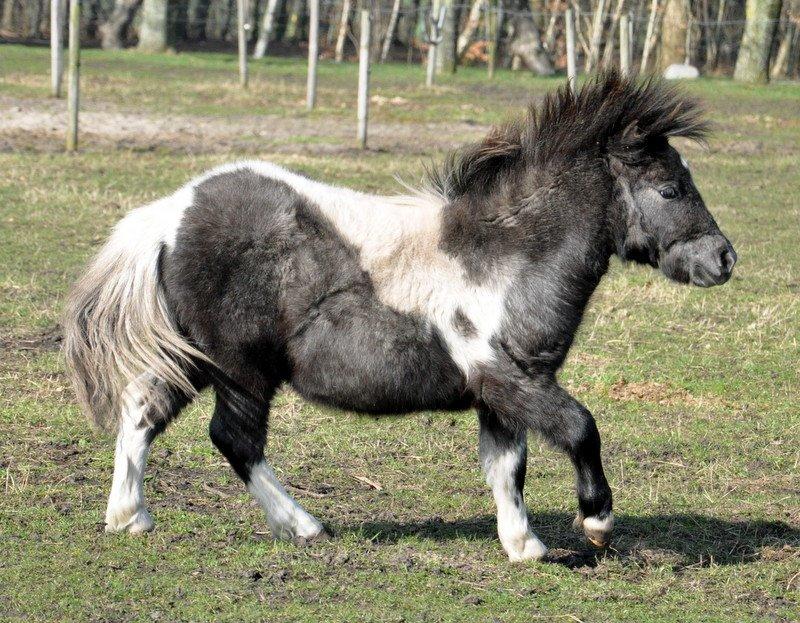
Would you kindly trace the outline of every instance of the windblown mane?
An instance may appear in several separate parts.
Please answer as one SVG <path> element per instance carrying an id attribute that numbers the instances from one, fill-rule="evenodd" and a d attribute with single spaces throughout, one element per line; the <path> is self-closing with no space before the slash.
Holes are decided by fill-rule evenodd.
<path id="1" fill-rule="evenodd" d="M 450 200 L 477 188 L 482 188 L 504 172 L 519 166 L 544 166 L 576 158 L 612 154 L 633 165 L 646 159 L 648 146 L 677 135 L 702 142 L 710 129 L 697 102 L 658 80 L 651 78 L 641 82 L 623 77 L 617 70 L 609 70 L 588 81 L 576 95 L 565 85 L 547 94 L 540 105 L 532 105 L 522 119 L 496 127 L 482 141 L 451 153 L 440 167 L 427 170 L 426 185 L 430 191 Z"/>

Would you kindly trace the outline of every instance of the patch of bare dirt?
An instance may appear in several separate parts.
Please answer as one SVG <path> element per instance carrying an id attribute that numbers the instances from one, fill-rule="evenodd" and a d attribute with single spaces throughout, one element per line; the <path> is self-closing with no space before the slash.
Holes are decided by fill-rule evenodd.
<path id="1" fill-rule="evenodd" d="M 46 351 L 55 351 L 59 349 L 63 338 L 61 327 L 58 324 L 33 334 L 25 336 L 0 339 L 0 350 L 31 351 L 43 352 Z"/>
<path id="2" fill-rule="evenodd" d="M 620 379 L 609 388 L 609 395 L 613 400 L 622 401 L 638 401 L 651 402 L 664 405 L 687 404 L 694 404 L 699 401 L 689 392 L 681 388 L 675 388 L 663 383 L 655 382 L 630 382 L 625 379 Z"/>
<path id="3" fill-rule="evenodd" d="M 243 116 L 231 117 L 161 115 L 145 112 L 121 111 L 107 105 L 93 103 L 80 112 L 80 141 L 84 146 L 146 151 L 163 150 L 179 153 L 224 153 L 228 152 L 255 153 L 266 150 L 277 153 L 322 154 L 355 152 L 355 120 L 325 120 L 272 116 Z M 22 149 L 39 152 L 62 152 L 67 120 L 65 102 L 58 100 L 19 99 L 0 96 L 0 151 L 9 152 Z M 426 155 L 434 149 L 449 149 L 484 135 L 488 127 L 465 122 L 447 123 L 372 123 L 369 128 L 370 150 L 413 155 Z"/>

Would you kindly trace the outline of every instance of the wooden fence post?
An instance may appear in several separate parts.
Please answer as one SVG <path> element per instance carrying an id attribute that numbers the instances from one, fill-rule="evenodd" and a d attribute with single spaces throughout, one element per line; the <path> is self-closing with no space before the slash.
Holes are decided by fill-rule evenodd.
<path id="1" fill-rule="evenodd" d="M 53 97 L 60 98 L 61 96 L 63 72 L 64 68 L 64 56 L 62 36 L 63 36 L 64 14 L 65 3 L 64 0 L 51 0 L 51 14 L 50 33 L 51 55 L 51 93 Z"/>
<path id="2" fill-rule="evenodd" d="M 68 125 L 66 141 L 66 151 L 71 152 L 76 151 L 78 143 L 78 122 L 79 88 L 80 48 L 80 26 L 81 0 L 70 0 L 69 21 L 68 79 Z"/>
<path id="3" fill-rule="evenodd" d="M 629 19 L 628 15 L 621 15 L 620 20 L 619 34 L 620 40 L 620 70 L 623 76 L 630 76 L 630 70 L 631 56 L 630 51 L 630 41 L 629 37 L 630 33 L 629 26 Z"/>
<path id="4" fill-rule="evenodd" d="M 567 9 L 565 13 L 566 27 L 566 41 L 567 63 L 567 68 L 568 84 L 570 89 L 574 94 L 576 91 L 576 74 L 577 76 L 576 63 L 575 34 L 575 23 L 573 9 Z"/>
<path id="5" fill-rule="evenodd" d="M 369 97 L 370 53 L 371 27 L 371 14 L 369 9 L 361 9 L 360 30 L 359 69 L 357 115 L 358 113 L 358 131 L 357 136 L 360 148 L 366 149 L 367 143 L 367 132 Z"/>
<path id="6" fill-rule="evenodd" d="M 309 0 L 309 38 L 308 61 L 307 90 L 307 95 L 306 106 L 307 110 L 313 110 L 316 102 L 317 78 L 317 68 L 319 52 L 319 0 Z"/>
<path id="7" fill-rule="evenodd" d="M 237 27 L 239 78 L 240 86 L 247 89 L 248 83 L 247 45 L 246 10 L 246 4 L 247 0 L 237 0 Z"/>

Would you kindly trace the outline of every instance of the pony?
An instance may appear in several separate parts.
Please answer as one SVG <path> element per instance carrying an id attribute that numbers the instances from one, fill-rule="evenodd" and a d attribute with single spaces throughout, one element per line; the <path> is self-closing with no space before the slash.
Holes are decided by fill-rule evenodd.
<path id="1" fill-rule="evenodd" d="M 686 163 L 670 142 L 673 136 L 702 141 L 709 130 L 697 103 L 658 81 L 635 81 L 611 71 L 592 79 L 575 94 L 565 87 L 549 93 L 522 118 L 494 129 L 482 140 L 452 153 L 440 166 L 428 168 L 422 188 L 404 195 L 380 196 L 325 184 L 267 162 L 239 162 L 211 170 L 170 195 L 133 211 L 121 220 L 71 294 L 66 312 L 64 350 L 79 402 L 94 424 L 117 433 L 113 479 L 105 519 L 107 531 L 145 532 L 155 526 L 144 501 L 143 476 L 150 444 L 200 391 L 210 386 L 217 396 L 209 436 L 262 507 L 275 538 L 310 540 L 328 537 L 323 524 L 300 506 L 279 482 L 264 455 L 270 400 L 284 383 L 309 401 L 368 414 L 401 414 L 423 410 L 477 410 L 480 462 L 496 503 L 498 537 L 510 560 L 542 559 L 548 550 L 530 527 L 524 499 L 528 431 L 534 431 L 569 457 L 575 468 L 578 506 L 575 524 L 597 548 L 608 545 L 613 531 L 612 494 L 602 468 L 600 436 L 591 412 L 559 385 L 557 377 L 591 295 L 608 268 L 611 256 L 657 268 L 673 281 L 705 287 L 726 283 L 738 257 L 704 204 Z"/>

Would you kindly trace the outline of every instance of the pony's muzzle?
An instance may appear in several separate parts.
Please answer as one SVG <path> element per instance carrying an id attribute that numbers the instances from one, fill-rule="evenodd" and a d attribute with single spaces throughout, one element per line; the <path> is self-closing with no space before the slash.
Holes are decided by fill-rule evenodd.
<path id="1" fill-rule="evenodd" d="M 709 287 L 723 284 L 729 280 L 738 257 L 729 240 L 721 234 L 712 234 L 698 239 L 692 246 L 690 263 L 689 267 L 690 279 L 693 284 L 702 287 Z"/>

